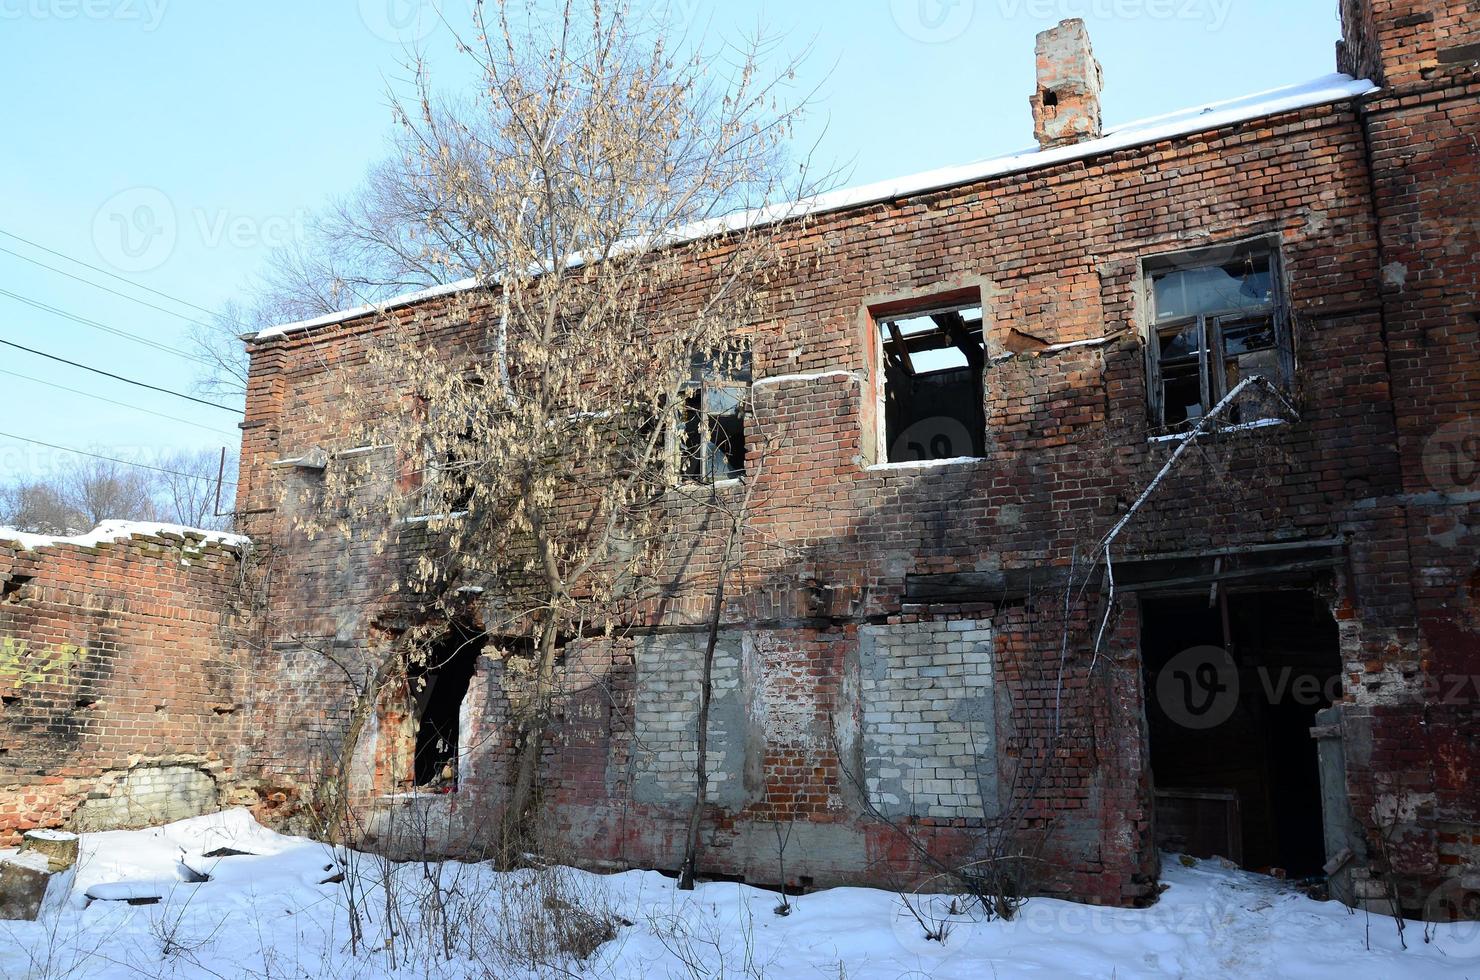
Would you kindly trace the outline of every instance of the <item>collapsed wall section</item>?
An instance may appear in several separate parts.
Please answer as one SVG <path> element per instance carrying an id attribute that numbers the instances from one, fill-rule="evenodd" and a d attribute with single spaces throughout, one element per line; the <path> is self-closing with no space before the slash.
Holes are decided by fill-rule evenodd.
<path id="1" fill-rule="evenodd" d="M 233 613 L 245 539 L 181 530 L 119 528 L 116 539 L 4 540 L 0 532 L 0 829 L 0 847 L 16 844 L 25 831 L 42 826 L 90 831 L 145 826 L 211 811 L 233 802 L 244 720 L 239 700 L 244 678 L 232 653 Z"/>

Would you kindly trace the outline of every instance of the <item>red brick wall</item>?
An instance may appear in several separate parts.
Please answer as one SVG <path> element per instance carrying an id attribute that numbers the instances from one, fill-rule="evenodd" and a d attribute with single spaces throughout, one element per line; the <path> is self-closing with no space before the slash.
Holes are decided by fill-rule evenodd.
<path id="1" fill-rule="evenodd" d="M 785 546 L 751 549 L 725 625 L 791 637 L 809 666 L 785 676 L 793 697 L 818 705 L 818 727 L 851 707 L 843 677 L 859 624 L 930 616 L 992 619 L 1002 696 L 997 747 L 1005 770 L 1032 774 L 1027 829 L 1043 834 L 1034 887 L 1118 905 L 1150 897 L 1156 869 L 1135 606 L 1122 606 L 1109 656 L 1087 656 L 1092 608 L 1075 608 L 1061 685 L 1062 622 L 1050 587 L 1010 602 L 961 609 L 906 606 L 902 588 L 908 573 L 1063 569 L 1071 550 L 1103 535 L 1175 448 L 1149 439 L 1139 264 L 1144 257 L 1261 235 L 1279 241 L 1294 318 L 1297 421 L 1220 437 L 1171 476 L 1116 546 L 1120 555 L 1163 554 L 1294 540 L 1346 539 L 1349 559 L 1327 584 L 1342 622 L 1347 727 L 1356 742 L 1350 791 L 1359 822 L 1376 834 L 1374 808 L 1401 783 L 1424 801 L 1394 865 L 1413 899 L 1441 869 L 1474 860 L 1473 704 L 1402 693 L 1406 684 L 1441 671 L 1476 672 L 1474 495 L 1431 492 L 1422 473 L 1436 431 L 1476 418 L 1475 211 L 1474 83 L 1450 75 L 1424 90 L 1391 91 L 1365 111 L 1347 103 L 1291 112 L 1220 130 L 822 216 L 791 234 L 807 273 L 776 288 L 786 298 L 769 322 L 754 325 L 756 446 L 766 447 L 756 502 L 757 536 Z M 324 366 L 352 363 L 376 321 L 368 318 L 255 344 L 241 481 L 253 535 L 273 549 L 270 640 L 285 650 L 310 638 L 363 652 L 375 622 L 398 608 L 384 596 L 394 566 L 332 540 L 306 541 L 293 533 L 281 486 L 295 477 L 264 463 L 318 446 L 344 450 L 348 425 L 333 409 L 345 381 Z M 1020 348 L 1015 332 L 1051 343 L 1098 341 L 1061 352 L 996 359 L 986 374 L 987 459 L 934 468 L 877 467 L 872 306 L 966 288 L 981 290 L 991 354 Z M 587 856 L 623 863 L 673 863 L 683 813 L 635 804 L 621 775 L 631 736 L 632 665 L 619 650 L 588 667 L 603 683 L 581 686 L 546 753 L 546 778 L 558 821 Z M 766 738 L 760 795 L 747 807 L 709 813 L 708 869 L 764 878 L 769 861 L 757 840 L 778 816 L 795 817 L 814 836 L 794 866 L 815 880 L 882 879 L 873 857 L 911 864 L 898 834 L 869 820 L 847 796 L 838 758 Z M 311 668 L 266 665 L 264 699 L 307 691 L 330 741 L 338 722 Z M 309 778 L 307 741 L 280 724 L 267 763 L 282 780 Z M 692 625 L 703 617 L 702 595 L 674 603 L 656 626 Z M 943 853 L 964 845 L 971 828 L 923 828 Z M 451 334 L 466 329 L 433 300 L 413 311 Z M 1391 5 L 1376 4 L 1351 19 L 1391 32 Z M 479 778 L 492 801 L 504 775 L 496 759 Z M 1411 747 L 1421 731 L 1428 763 L 1414 764 Z M 391 405 L 395 379 L 360 379 L 386 388 Z"/>
<path id="2" fill-rule="evenodd" d="M 0 642 L 9 644 L 0 662 L 0 846 L 12 845 L 27 828 L 69 826 L 79 806 L 96 806 L 105 824 L 114 824 L 115 809 L 128 809 L 141 825 L 162 817 L 183 817 L 153 797 L 177 776 L 215 793 L 211 808 L 231 803 L 243 728 L 243 663 L 233 652 L 232 619 L 240 557 L 235 549 L 166 534 L 84 547 L 68 544 L 25 550 L 0 539 L 0 580 L 10 584 L 0 603 Z"/>
<path id="3" fill-rule="evenodd" d="M 1341 11 L 1345 37 L 1341 69 L 1393 86 L 1409 86 L 1427 84 L 1449 72 L 1459 48 L 1480 43 L 1480 0 L 1341 0 Z M 1469 63 L 1476 60 L 1472 53 Z"/>

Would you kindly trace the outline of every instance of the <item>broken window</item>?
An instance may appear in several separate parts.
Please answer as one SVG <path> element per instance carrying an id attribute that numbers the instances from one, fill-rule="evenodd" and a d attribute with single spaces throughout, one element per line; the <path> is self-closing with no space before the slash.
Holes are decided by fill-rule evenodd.
<path id="1" fill-rule="evenodd" d="M 985 418 L 983 402 L 983 382 L 986 359 L 983 341 L 983 312 L 980 303 L 925 308 L 877 319 L 883 353 L 885 441 L 888 462 L 985 456 Z"/>
<path id="2" fill-rule="evenodd" d="M 682 403 L 678 414 L 676 438 L 679 477 L 685 480 L 707 482 L 740 478 L 745 474 L 745 422 L 749 411 L 752 376 L 751 354 L 748 346 L 737 345 L 735 349 L 710 356 L 695 355 L 691 375 L 681 391 Z"/>
<path id="3" fill-rule="evenodd" d="M 413 658 L 407 667 L 416 726 L 413 767 L 415 785 L 451 792 L 456 788 L 459 773 L 462 706 L 467 696 L 478 658 L 485 644 L 484 634 L 458 628 L 429 648 L 423 658 Z"/>
<path id="4" fill-rule="evenodd" d="M 1146 263 L 1147 290 L 1152 312 L 1149 353 L 1149 390 L 1154 424 L 1171 429 L 1190 427 L 1205 415 L 1243 379 L 1256 374 L 1287 390 L 1293 376 L 1293 353 L 1276 253 L 1266 244 L 1250 244 L 1159 259 Z M 1256 391 L 1247 399 L 1231 407 L 1223 418 L 1235 423 L 1271 417 L 1272 406 Z"/>
<path id="5" fill-rule="evenodd" d="M 472 416 L 478 393 L 483 383 L 479 377 L 468 377 L 457 390 L 465 404 L 453 408 L 434 400 L 424 400 L 424 406 L 427 428 L 423 451 L 425 465 L 422 483 L 426 513 L 458 513 L 468 510 L 474 494 L 473 471 L 476 465 L 476 454 L 474 448 L 475 420 Z"/>

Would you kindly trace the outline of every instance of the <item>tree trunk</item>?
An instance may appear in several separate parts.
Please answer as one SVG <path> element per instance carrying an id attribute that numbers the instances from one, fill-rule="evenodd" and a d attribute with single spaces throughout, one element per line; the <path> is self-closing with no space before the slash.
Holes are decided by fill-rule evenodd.
<path id="1" fill-rule="evenodd" d="M 516 832 L 515 836 L 505 833 L 505 842 L 517 842 L 521 847 L 529 841 L 529 832 L 532 828 L 534 790 L 545 733 L 548 728 L 550 713 L 548 704 L 552 687 L 557 635 L 557 625 L 553 616 L 541 629 L 534 691 L 530 711 L 522 727 L 524 740 L 520 753 L 514 787 L 505 817 L 505 827 Z M 514 855 L 504 854 L 506 861 Z"/>
<path id="2" fill-rule="evenodd" d="M 725 591 L 725 566 L 721 566 L 715 590 L 703 661 L 699 711 L 697 721 L 697 756 L 695 776 L 695 794 L 688 824 L 685 853 L 678 888 L 682 890 L 693 890 L 695 883 L 699 835 L 708 786 L 707 763 L 707 729 L 712 695 L 713 667 Z"/>

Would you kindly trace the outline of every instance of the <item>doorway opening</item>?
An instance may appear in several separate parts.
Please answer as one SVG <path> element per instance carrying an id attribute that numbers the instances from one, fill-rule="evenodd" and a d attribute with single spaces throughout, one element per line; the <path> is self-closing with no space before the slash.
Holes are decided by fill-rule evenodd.
<path id="1" fill-rule="evenodd" d="M 451 791 L 456 788 L 459 772 L 459 752 L 461 737 L 461 712 L 485 642 L 484 634 L 458 625 L 429 648 L 423 663 L 413 661 L 407 666 L 415 727 L 413 766 L 415 786 Z"/>
<path id="2" fill-rule="evenodd" d="M 1341 664 L 1338 628 L 1326 604 L 1310 590 L 1291 589 L 1142 597 L 1142 646 L 1150 756 L 1156 801 L 1156 840 L 1159 847 L 1200 857 L 1223 856 L 1248 869 L 1300 878 L 1319 875 L 1326 859 L 1318 746 L 1311 733 L 1316 714 L 1340 696 Z"/>

